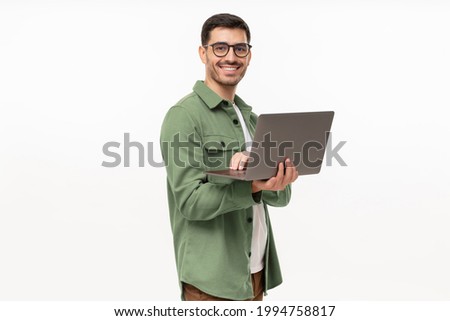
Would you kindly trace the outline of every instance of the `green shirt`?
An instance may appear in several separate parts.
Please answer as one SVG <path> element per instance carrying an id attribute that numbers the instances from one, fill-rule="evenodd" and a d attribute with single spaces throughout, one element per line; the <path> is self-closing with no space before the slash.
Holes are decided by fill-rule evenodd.
<path id="1" fill-rule="evenodd" d="M 253 295 L 250 267 L 251 244 L 253 227 L 252 220 L 253 213 L 252 206 L 260 202 L 264 202 L 268 235 L 265 257 L 265 291 L 282 283 L 282 278 L 267 209 L 267 205 L 276 206 L 284 206 L 288 204 L 291 192 L 290 185 L 283 191 L 268 191 L 252 194 L 251 182 L 206 175 L 204 170 L 228 168 L 233 153 L 245 150 L 245 140 L 242 128 L 231 102 L 223 99 L 201 81 L 197 81 L 191 94 L 187 95 L 168 111 L 161 128 L 161 149 L 167 172 L 167 188 L 170 216 L 179 281 L 188 283 L 213 296 L 236 300 L 251 299 Z M 235 102 L 242 114 L 250 134 L 254 135 L 257 117 L 246 103 L 236 95 Z"/>

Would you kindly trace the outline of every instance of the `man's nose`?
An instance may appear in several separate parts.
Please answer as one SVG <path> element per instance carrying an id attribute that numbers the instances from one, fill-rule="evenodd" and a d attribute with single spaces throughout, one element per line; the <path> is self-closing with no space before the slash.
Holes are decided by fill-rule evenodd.
<path id="1" fill-rule="evenodd" d="M 235 55 L 234 51 L 234 47 L 230 47 L 228 52 L 226 56 L 224 57 L 226 61 L 236 61 L 238 57 Z"/>

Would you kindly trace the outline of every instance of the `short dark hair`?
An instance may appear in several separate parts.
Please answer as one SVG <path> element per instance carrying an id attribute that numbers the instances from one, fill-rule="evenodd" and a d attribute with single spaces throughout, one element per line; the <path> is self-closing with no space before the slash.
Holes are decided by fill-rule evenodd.
<path id="1" fill-rule="evenodd" d="M 201 37 L 201 41 L 202 45 L 206 45 L 210 39 L 210 32 L 214 29 L 220 27 L 226 28 L 235 29 L 235 28 L 244 30 L 246 33 L 248 43 L 250 43 L 250 30 L 248 26 L 245 21 L 241 18 L 235 15 L 224 13 L 218 14 L 212 16 L 205 21 L 202 28 Z"/>

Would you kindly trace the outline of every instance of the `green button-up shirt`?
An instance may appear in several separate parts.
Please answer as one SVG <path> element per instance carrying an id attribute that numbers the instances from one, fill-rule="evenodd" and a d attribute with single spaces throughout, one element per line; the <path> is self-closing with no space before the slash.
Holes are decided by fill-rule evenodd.
<path id="1" fill-rule="evenodd" d="M 161 128 L 161 149 L 167 172 L 167 189 L 171 224 L 179 282 L 188 283 L 213 296 L 236 300 L 251 299 L 253 295 L 250 267 L 251 244 L 253 227 L 252 221 L 253 211 L 252 206 L 260 202 L 264 204 L 268 234 L 265 256 L 265 291 L 282 283 L 282 278 L 267 209 L 267 205 L 276 206 L 286 206 L 290 200 L 291 190 L 289 185 L 284 191 L 265 191 L 252 195 L 251 182 L 205 175 L 205 170 L 227 168 L 234 152 L 245 150 L 245 140 L 243 130 L 231 102 L 223 99 L 201 81 L 197 81 L 191 94 L 187 95 L 168 111 Z M 235 102 L 241 112 L 249 132 L 253 137 L 257 118 L 246 103 L 236 95 Z"/>

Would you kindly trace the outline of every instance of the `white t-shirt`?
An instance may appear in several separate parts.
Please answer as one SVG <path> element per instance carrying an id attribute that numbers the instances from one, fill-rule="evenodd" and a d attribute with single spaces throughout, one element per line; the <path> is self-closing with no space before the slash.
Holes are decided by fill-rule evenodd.
<path id="1" fill-rule="evenodd" d="M 265 212 L 264 207 L 262 203 L 253 206 L 253 228 L 251 248 L 250 265 L 250 269 L 252 274 L 261 271 L 264 267 L 264 257 L 266 245 L 267 237 L 267 227 L 265 217 Z M 245 139 L 246 145 L 246 150 L 250 151 L 252 142 L 252 138 L 249 132 L 242 115 L 238 107 L 234 103 L 233 106 L 237 114 L 242 127 Z"/>

